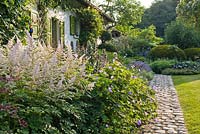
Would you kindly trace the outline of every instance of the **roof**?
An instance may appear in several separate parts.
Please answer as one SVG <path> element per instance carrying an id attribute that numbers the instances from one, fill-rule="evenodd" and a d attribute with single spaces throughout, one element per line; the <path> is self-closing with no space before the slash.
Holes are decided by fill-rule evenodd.
<path id="1" fill-rule="evenodd" d="M 97 10 L 103 17 L 105 19 L 109 22 L 116 22 L 112 19 L 114 18 L 112 18 L 106 14 L 100 9 L 96 6 L 90 2 L 85 0 L 76 0 L 78 1 L 82 4 L 86 6 L 87 7 L 91 7 Z"/>

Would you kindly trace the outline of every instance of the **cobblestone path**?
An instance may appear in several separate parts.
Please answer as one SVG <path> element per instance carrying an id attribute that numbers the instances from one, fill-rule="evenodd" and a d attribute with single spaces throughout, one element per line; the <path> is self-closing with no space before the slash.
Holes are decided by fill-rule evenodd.
<path id="1" fill-rule="evenodd" d="M 177 94 L 172 81 L 171 76 L 161 75 L 155 75 L 154 79 L 151 82 L 151 86 L 155 87 L 156 93 L 156 98 L 158 102 L 158 108 L 157 113 L 158 111 L 158 117 L 154 120 L 149 123 L 149 125 L 144 126 L 144 129 L 142 130 L 142 134 L 187 134 L 187 130 L 184 123 L 184 119 L 183 115 L 178 99 Z"/>

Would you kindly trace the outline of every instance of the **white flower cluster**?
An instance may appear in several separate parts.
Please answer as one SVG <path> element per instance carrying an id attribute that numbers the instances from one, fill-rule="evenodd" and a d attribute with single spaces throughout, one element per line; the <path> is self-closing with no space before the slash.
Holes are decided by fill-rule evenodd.
<path id="1" fill-rule="evenodd" d="M 33 40 L 31 36 L 27 33 L 27 42 L 28 44 L 24 46 L 18 38 L 17 39 L 16 43 L 14 43 L 14 38 L 10 40 L 4 48 L 0 48 L 0 76 L 3 76 L 16 78 L 23 79 L 28 83 L 25 84 L 33 89 L 40 87 L 46 87 L 49 89 L 60 89 L 58 90 L 66 89 L 66 86 L 72 85 L 85 75 L 85 61 L 84 56 L 79 57 L 75 54 L 73 54 L 69 44 L 67 50 L 64 50 L 61 45 L 58 44 L 58 47 L 55 51 L 50 45 L 40 44 L 41 43 L 36 44 Z"/>

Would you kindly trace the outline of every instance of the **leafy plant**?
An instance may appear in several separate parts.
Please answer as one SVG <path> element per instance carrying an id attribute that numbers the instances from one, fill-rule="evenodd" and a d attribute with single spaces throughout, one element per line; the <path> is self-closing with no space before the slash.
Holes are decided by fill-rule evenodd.
<path id="1" fill-rule="evenodd" d="M 80 42 L 84 45 L 86 45 L 88 41 L 93 41 L 93 39 L 99 37 L 101 35 L 103 28 L 103 20 L 101 16 L 97 10 L 89 8 L 86 8 L 82 9 L 78 11 L 78 15 L 81 26 L 80 39 L 79 37 Z"/>
<path id="2" fill-rule="evenodd" d="M 150 62 L 150 66 L 154 72 L 159 74 L 160 73 L 165 69 L 167 68 L 171 68 L 175 63 L 175 61 L 173 60 L 166 60 L 162 59 L 164 60 L 157 60 L 151 63 Z"/>
<path id="3" fill-rule="evenodd" d="M 200 48 L 187 48 L 189 49 L 185 49 L 184 51 L 188 60 L 193 60 L 194 61 L 200 59 Z"/>
<path id="4" fill-rule="evenodd" d="M 100 38 L 102 41 L 102 43 L 106 43 L 104 42 L 108 41 L 112 39 L 112 36 L 110 32 L 108 31 L 103 31 Z"/>
<path id="5" fill-rule="evenodd" d="M 136 133 L 137 128 L 141 125 L 146 123 L 149 119 L 154 118 L 156 114 L 155 111 L 156 108 L 155 101 L 153 98 L 155 92 L 149 88 L 143 80 L 138 77 L 136 73 L 135 73 L 130 70 L 128 70 L 119 63 L 115 62 L 116 63 L 109 64 L 101 70 L 99 74 L 96 74 L 93 80 L 95 82 L 94 89 L 91 94 L 91 95 L 95 97 L 92 102 L 97 110 L 99 111 L 97 112 L 91 110 L 91 118 L 94 118 L 92 124 L 101 127 L 99 133 L 121 133 L 125 134 Z"/>
<path id="6" fill-rule="evenodd" d="M 176 59 L 181 60 L 185 59 L 185 55 L 184 51 L 176 46 L 172 45 L 160 45 L 156 47 L 155 47 L 152 49 L 151 50 L 149 53 L 149 55 L 150 59 L 154 60 L 159 59 Z"/>

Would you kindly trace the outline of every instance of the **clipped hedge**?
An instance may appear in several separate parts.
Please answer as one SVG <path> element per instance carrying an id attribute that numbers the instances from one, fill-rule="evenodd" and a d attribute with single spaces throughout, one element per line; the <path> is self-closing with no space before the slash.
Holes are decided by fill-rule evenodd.
<path id="1" fill-rule="evenodd" d="M 178 75 L 184 75 L 199 74 L 200 72 L 200 63 L 198 62 L 189 61 L 185 61 L 183 62 L 179 62 L 175 64 L 170 68 L 165 68 L 167 69 L 162 70 L 162 74 Z"/>
<path id="2" fill-rule="evenodd" d="M 184 51 L 188 60 L 193 60 L 194 61 L 200 59 L 200 48 L 187 48 L 189 49 L 185 49 Z"/>
<path id="3" fill-rule="evenodd" d="M 150 62 L 150 66 L 154 72 L 158 74 L 163 73 L 161 72 L 167 68 L 169 68 L 173 67 L 174 63 L 175 65 L 175 61 L 173 60 L 166 60 L 162 59 L 164 60 L 158 60 L 151 63 Z"/>
<path id="4" fill-rule="evenodd" d="M 174 45 L 160 45 L 156 47 L 155 47 L 152 49 L 151 50 L 149 53 L 149 57 L 153 60 L 160 59 L 176 59 L 180 60 L 185 59 L 186 56 L 185 55 L 184 51 L 176 46 Z"/>
<path id="5" fill-rule="evenodd" d="M 193 70 L 189 69 L 180 69 L 168 68 L 164 70 L 163 69 L 162 74 L 167 75 L 190 75 L 199 74 L 200 72 L 200 71 Z"/>

